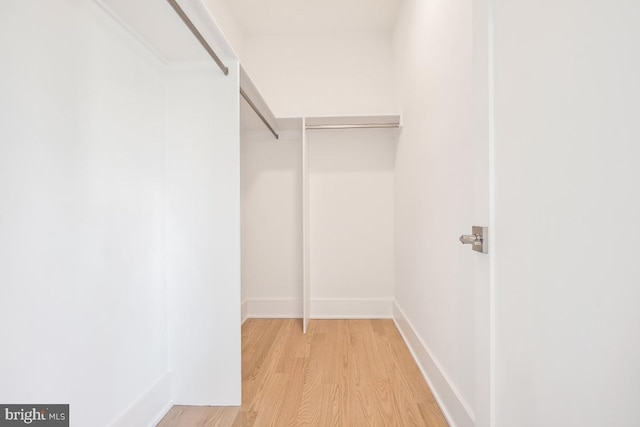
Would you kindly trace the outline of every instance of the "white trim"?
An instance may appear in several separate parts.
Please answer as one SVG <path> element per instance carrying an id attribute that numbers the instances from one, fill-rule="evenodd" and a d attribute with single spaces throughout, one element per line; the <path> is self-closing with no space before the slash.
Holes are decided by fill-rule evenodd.
<path id="1" fill-rule="evenodd" d="M 246 299 L 242 301 L 241 306 L 241 324 L 244 324 L 248 317 L 248 302 Z"/>
<path id="2" fill-rule="evenodd" d="M 288 299 L 266 298 L 264 299 L 246 299 L 247 309 L 247 318 L 302 318 L 302 299 Z"/>
<path id="3" fill-rule="evenodd" d="M 495 126 L 495 36 L 494 32 L 495 18 L 495 0 L 488 0 L 488 65 L 488 69 L 489 134 L 488 138 L 489 146 L 489 228 L 491 235 L 491 252 L 489 258 L 489 427 L 497 425 L 495 418 L 497 413 L 496 406 L 496 392 L 495 388 L 496 382 L 496 313 L 497 299 L 496 268 L 496 253 L 499 253 L 499 244 L 496 246 L 496 177 L 495 154 L 496 149 Z"/>
<path id="4" fill-rule="evenodd" d="M 316 319 L 374 319 L 383 318 L 388 319 L 393 317 L 393 299 L 311 299 L 311 318 Z M 302 311 L 303 303 L 301 299 L 286 299 L 266 298 L 264 299 L 248 299 L 243 304 L 243 308 L 246 303 L 246 317 L 243 313 L 243 319 L 248 318 L 301 318 L 303 315 Z"/>
<path id="5" fill-rule="evenodd" d="M 302 204 L 301 208 L 302 212 L 302 277 L 303 319 L 303 333 L 307 334 L 308 325 L 311 318 L 311 281 L 310 256 L 311 252 L 310 213 L 310 186 L 309 157 L 308 150 L 309 146 L 306 127 L 306 118 L 302 117 L 302 148 L 301 152 L 302 174 Z"/>
<path id="6" fill-rule="evenodd" d="M 393 299 L 311 299 L 311 318 L 316 319 L 378 319 L 382 318 L 387 319 L 392 318 L 393 312 Z"/>
<path id="7" fill-rule="evenodd" d="M 155 426 L 163 418 L 173 405 L 171 398 L 171 376 L 168 372 L 164 374 L 153 384 L 114 421 L 109 425 L 113 427 Z"/>
<path id="8" fill-rule="evenodd" d="M 167 414 L 171 409 L 174 405 L 174 404 L 173 400 L 170 400 L 162 409 L 158 414 L 153 420 L 152 422 L 148 424 L 148 427 L 156 427 L 160 422 Z"/>
<path id="9" fill-rule="evenodd" d="M 450 426 L 455 427 L 474 427 L 475 423 L 473 411 L 463 398 L 417 333 L 415 329 L 401 308 L 394 301 L 393 318 L 395 323 L 406 343 Z"/>

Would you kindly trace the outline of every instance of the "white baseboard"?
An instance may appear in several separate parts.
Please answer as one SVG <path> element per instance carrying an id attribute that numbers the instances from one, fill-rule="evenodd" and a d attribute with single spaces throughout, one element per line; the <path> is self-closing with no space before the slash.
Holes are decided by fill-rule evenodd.
<path id="1" fill-rule="evenodd" d="M 244 324 L 248 317 L 248 302 L 247 300 L 243 300 L 241 304 L 241 324 Z"/>
<path id="2" fill-rule="evenodd" d="M 393 299 L 313 299 L 311 302 L 311 318 L 316 319 L 355 319 L 362 318 L 366 319 L 385 318 L 391 318 L 393 313 L 392 311 L 393 303 Z"/>
<path id="3" fill-rule="evenodd" d="M 247 309 L 247 318 L 302 318 L 302 301 L 299 299 L 246 299 Z"/>
<path id="4" fill-rule="evenodd" d="M 157 415 L 149 425 L 148 423 L 148 427 L 156 427 L 174 405 L 173 400 L 171 400 L 159 411 Z"/>
<path id="5" fill-rule="evenodd" d="M 111 424 L 111 427 L 133 427 L 146 426 L 153 427 L 161 420 L 172 407 L 171 394 L 171 380 L 169 372 L 164 374 L 152 385 L 122 414 Z"/>
<path id="6" fill-rule="evenodd" d="M 392 318 L 393 312 L 393 301 L 389 299 L 312 299 L 311 304 L 311 318 L 320 319 L 346 319 L 369 318 Z M 242 317 L 255 318 L 302 318 L 302 300 L 298 299 L 248 299 L 242 306 L 246 305 L 246 314 Z"/>
<path id="7" fill-rule="evenodd" d="M 401 308 L 395 302 L 393 305 L 393 317 L 395 323 L 411 352 L 417 364 L 426 380 L 444 415 L 451 427 L 473 427 L 475 424 L 473 411 L 461 396 L 424 343 L 417 334 L 414 328 Z"/>

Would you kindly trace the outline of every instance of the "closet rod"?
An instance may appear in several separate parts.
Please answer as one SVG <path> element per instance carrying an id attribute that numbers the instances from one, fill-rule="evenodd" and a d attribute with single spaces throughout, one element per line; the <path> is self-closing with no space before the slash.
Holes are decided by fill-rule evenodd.
<path id="1" fill-rule="evenodd" d="M 374 128 L 399 128 L 401 124 L 397 123 L 377 123 L 373 124 L 331 124 L 321 125 L 323 124 L 315 125 L 311 125 L 313 124 L 306 125 L 306 129 L 309 130 L 335 129 L 351 129 Z"/>
<path id="2" fill-rule="evenodd" d="M 280 139 L 278 134 L 269 123 L 257 107 L 251 100 L 247 94 L 246 94 L 242 88 L 240 88 L 240 93 L 242 96 L 262 121 L 275 137 L 276 139 Z"/>
<path id="3" fill-rule="evenodd" d="M 167 0 L 168 2 L 200 43 L 220 68 L 226 76 L 229 74 L 229 69 L 221 60 L 192 22 L 181 7 L 178 4 L 176 0 Z"/>

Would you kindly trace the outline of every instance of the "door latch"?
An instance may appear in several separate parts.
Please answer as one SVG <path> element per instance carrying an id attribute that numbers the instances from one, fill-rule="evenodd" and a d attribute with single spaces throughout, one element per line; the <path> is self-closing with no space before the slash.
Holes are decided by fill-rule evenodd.
<path id="1" fill-rule="evenodd" d="M 486 254 L 488 253 L 488 227 L 472 226 L 472 234 L 461 235 L 459 239 L 462 244 L 471 244 L 474 251 L 480 252 Z"/>

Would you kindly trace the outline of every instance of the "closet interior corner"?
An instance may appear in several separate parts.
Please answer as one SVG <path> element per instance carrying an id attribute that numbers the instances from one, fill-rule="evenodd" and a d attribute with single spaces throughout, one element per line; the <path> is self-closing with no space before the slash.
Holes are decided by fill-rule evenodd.
<path id="1" fill-rule="evenodd" d="M 261 112 L 249 101 L 241 103 L 242 261 L 242 318 L 301 317 L 304 333 L 311 318 L 368 318 L 391 317 L 393 284 L 393 171 L 398 130 L 401 126 L 401 114 L 303 116 L 285 118 L 275 117 L 247 73 L 243 72 L 241 78 L 259 101 Z"/>

